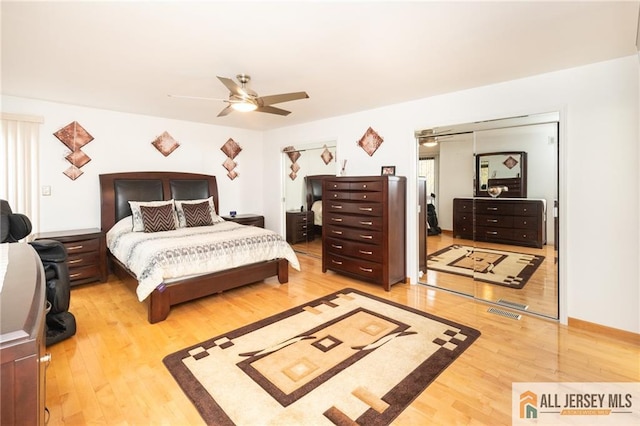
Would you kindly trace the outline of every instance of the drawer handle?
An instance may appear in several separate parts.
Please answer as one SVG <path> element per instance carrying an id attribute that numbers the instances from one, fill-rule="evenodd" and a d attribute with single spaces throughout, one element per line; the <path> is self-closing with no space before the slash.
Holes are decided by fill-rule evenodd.
<path id="1" fill-rule="evenodd" d="M 67 248 L 68 252 L 70 250 L 75 250 L 82 249 L 83 247 L 83 245 L 78 245 L 76 246 L 72 246 Z"/>
<path id="2" fill-rule="evenodd" d="M 365 199 L 367 198 L 367 195 L 363 195 L 362 198 Z"/>
<path id="3" fill-rule="evenodd" d="M 494 231 L 492 232 L 490 232 L 488 231 L 485 233 L 493 235 L 497 235 L 499 233 Z"/>
<path id="4" fill-rule="evenodd" d="M 336 198 L 338 197 L 338 194 L 333 194 L 333 197 Z"/>
<path id="5" fill-rule="evenodd" d="M 337 184 L 333 184 L 333 188 L 337 188 L 339 186 Z"/>
<path id="6" fill-rule="evenodd" d="M 342 249 L 343 247 L 344 246 L 333 244 L 331 246 L 336 249 Z"/>
<path id="7" fill-rule="evenodd" d="M 75 278 L 81 275 L 81 273 L 77 273 L 73 274 L 70 274 L 69 276 L 70 280 L 71 278 Z"/>
<path id="8" fill-rule="evenodd" d="M 368 188 L 367 187 L 367 184 L 363 184 L 362 187 L 364 189 Z"/>
<path id="9" fill-rule="evenodd" d="M 341 235 L 344 233 L 341 231 L 332 230 L 331 232 L 336 234 Z"/>
<path id="10" fill-rule="evenodd" d="M 73 260 L 69 260 L 68 263 L 71 264 L 79 263 L 83 261 L 83 259 L 75 259 Z"/>
<path id="11" fill-rule="evenodd" d="M 341 218 L 331 218 L 332 221 L 338 222 L 342 222 L 344 220 Z"/>
<path id="12" fill-rule="evenodd" d="M 341 265 L 344 263 L 341 261 L 337 261 L 332 259 L 332 263 L 339 265 Z"/>
<path id="13" fill-rule="evenodd" d="M 359 223 L 362 225 L 367 225 L 371 226 L 372 224 L 372 222 L 370 221 L 360 221 Z"/>
<path id="14" fill-rule="evenodd" d="M 369 268 L 367 268 L 359 267 L 360 270 L 364 272 L 373 272 L 373 269 Z"/>
<path id="15" fill-rule="evenodd" d="M 499 209 L 496 207 L 487 207 L 487 210 L 497 211 Z"/>
<path id="16" fill-rule="evenodd" d="M 302 229 L 306 229 L 307 227 L 307 225 L 305 224 L 301 226 Z"/>
<path id="17" fill-rule="evenodd" d="M 301 220 L 305 222 L 307 221 L 307 217 L 306 216 L 301 219 Z"/>
<path id="18" fill-rule="evenodd" d="M 362 211 L 371 211 L 374 209 L 370 208 L 360 207 L 359 210 Z"/>
<path id="19" fill-rule="evenodd" d="M 360 238 L 367 239 L 373 239 L 373 236 L 369 235 L 359 235 Z"/>
<path id="20" fill-rule="evenodd" d="M 331 205 L 331 208 L 338 209 L 342 209 L 342 205 Z"/>
<path id="21" fill-rule="evenodd" d="M 496 223 L 499 221 L 495 219 L 487 219 L 487 222 Z"/>
<path id="22" fill-rule="evenodd" d="M 359 253 L 367 255 L 371 255 L 373 254 L 372 251 L 359 250 Z"/>
<path id="23" fill-rule="evenodd" d="M 523 225 L 524 223 L 526 226 L 527 222 L 528 221 L 523 221 Z"/>

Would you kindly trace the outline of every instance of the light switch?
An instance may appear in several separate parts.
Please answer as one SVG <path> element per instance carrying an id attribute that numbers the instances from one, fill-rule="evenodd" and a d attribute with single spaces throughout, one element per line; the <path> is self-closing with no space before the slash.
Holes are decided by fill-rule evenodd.
<path id="1" fill-rule="evenodd" d="M 44 187 L 43 185 L 41 191 L 42 195 L 43 196 L 50 196 L 51 194 L 51 186 L 45 185 Z"/>

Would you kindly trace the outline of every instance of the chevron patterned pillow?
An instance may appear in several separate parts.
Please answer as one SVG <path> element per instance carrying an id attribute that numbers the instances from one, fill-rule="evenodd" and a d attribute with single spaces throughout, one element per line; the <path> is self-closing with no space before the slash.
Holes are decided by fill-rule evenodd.
<path id="1" fill-rule="evenodd" d="M 140 206 L 141 214 L 144 228 L 144 232 L 148 233 L 173 230 L 176 229 L 173 208 L 171 204 L 160 206 Z"/>
<path id="2" fill-rule="evenodd" d="M 203 203 L 188 204 L 186 203 L 182 205 L 182 207 L 185 219 L 186 225 L 188 227 L 209 226 L 213 225 L 212 218 L 208 201 L 201 202 Z"/>

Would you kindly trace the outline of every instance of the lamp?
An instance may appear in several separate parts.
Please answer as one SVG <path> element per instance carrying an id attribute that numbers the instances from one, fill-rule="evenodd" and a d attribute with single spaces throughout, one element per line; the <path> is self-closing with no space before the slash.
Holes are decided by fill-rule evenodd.
<path id="1" fill-rule="evenodd" d="M 257 109 L 257 105 L 256 104 L 245 99 L 239 102 L 233 102 L 231 105 L 234 110 L 241 112 L 248 112 L 253 111 Z"/>
<path id="2" fill-rule="evenodd" d="M 429 137 L 421 137 L 420 140 L 420 144 L 425 147 L 429 148 L 437 146 L 438 142 L 438 141 L 437 137 L 433 137 L 431 136 Z"/>

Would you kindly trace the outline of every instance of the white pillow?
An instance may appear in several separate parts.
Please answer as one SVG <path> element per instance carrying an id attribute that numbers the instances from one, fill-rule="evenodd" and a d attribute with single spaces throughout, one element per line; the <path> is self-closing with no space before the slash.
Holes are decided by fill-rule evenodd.
<path id="1" fill-rule="evenodd" d="M 214 205 L 213 201 L 213 197 L 210 197 L 206 199 L 186 200 L 175 200 L 175 203 L 179 227 L 183 228 L 187 226 L 185 217 L 184 212 L 182 208 L 182 203 L 191 204 L 196 204 L 201 203 L 206 201 L 209 203 L 209 207 L 213 224 L 224 222 L 224 219 L 217 215 Z"/>
<path id="2" fill-rule="evenodd" d="M 174 213 L 174 220 L 177 229 L 178 225 L 178 219 L 175 212 L 175 206 L 174 201 L 172 198 L 171 200 L 157 201 L 142 202 L 136 201 L 129 201 L 130 207 L 132 212 L 133 228 L 133 232 L 144 232 L 144 226 L 140 207 L 141 205 L 154 207 L 166 205 L 171 205 L 173 209 Z"/>

